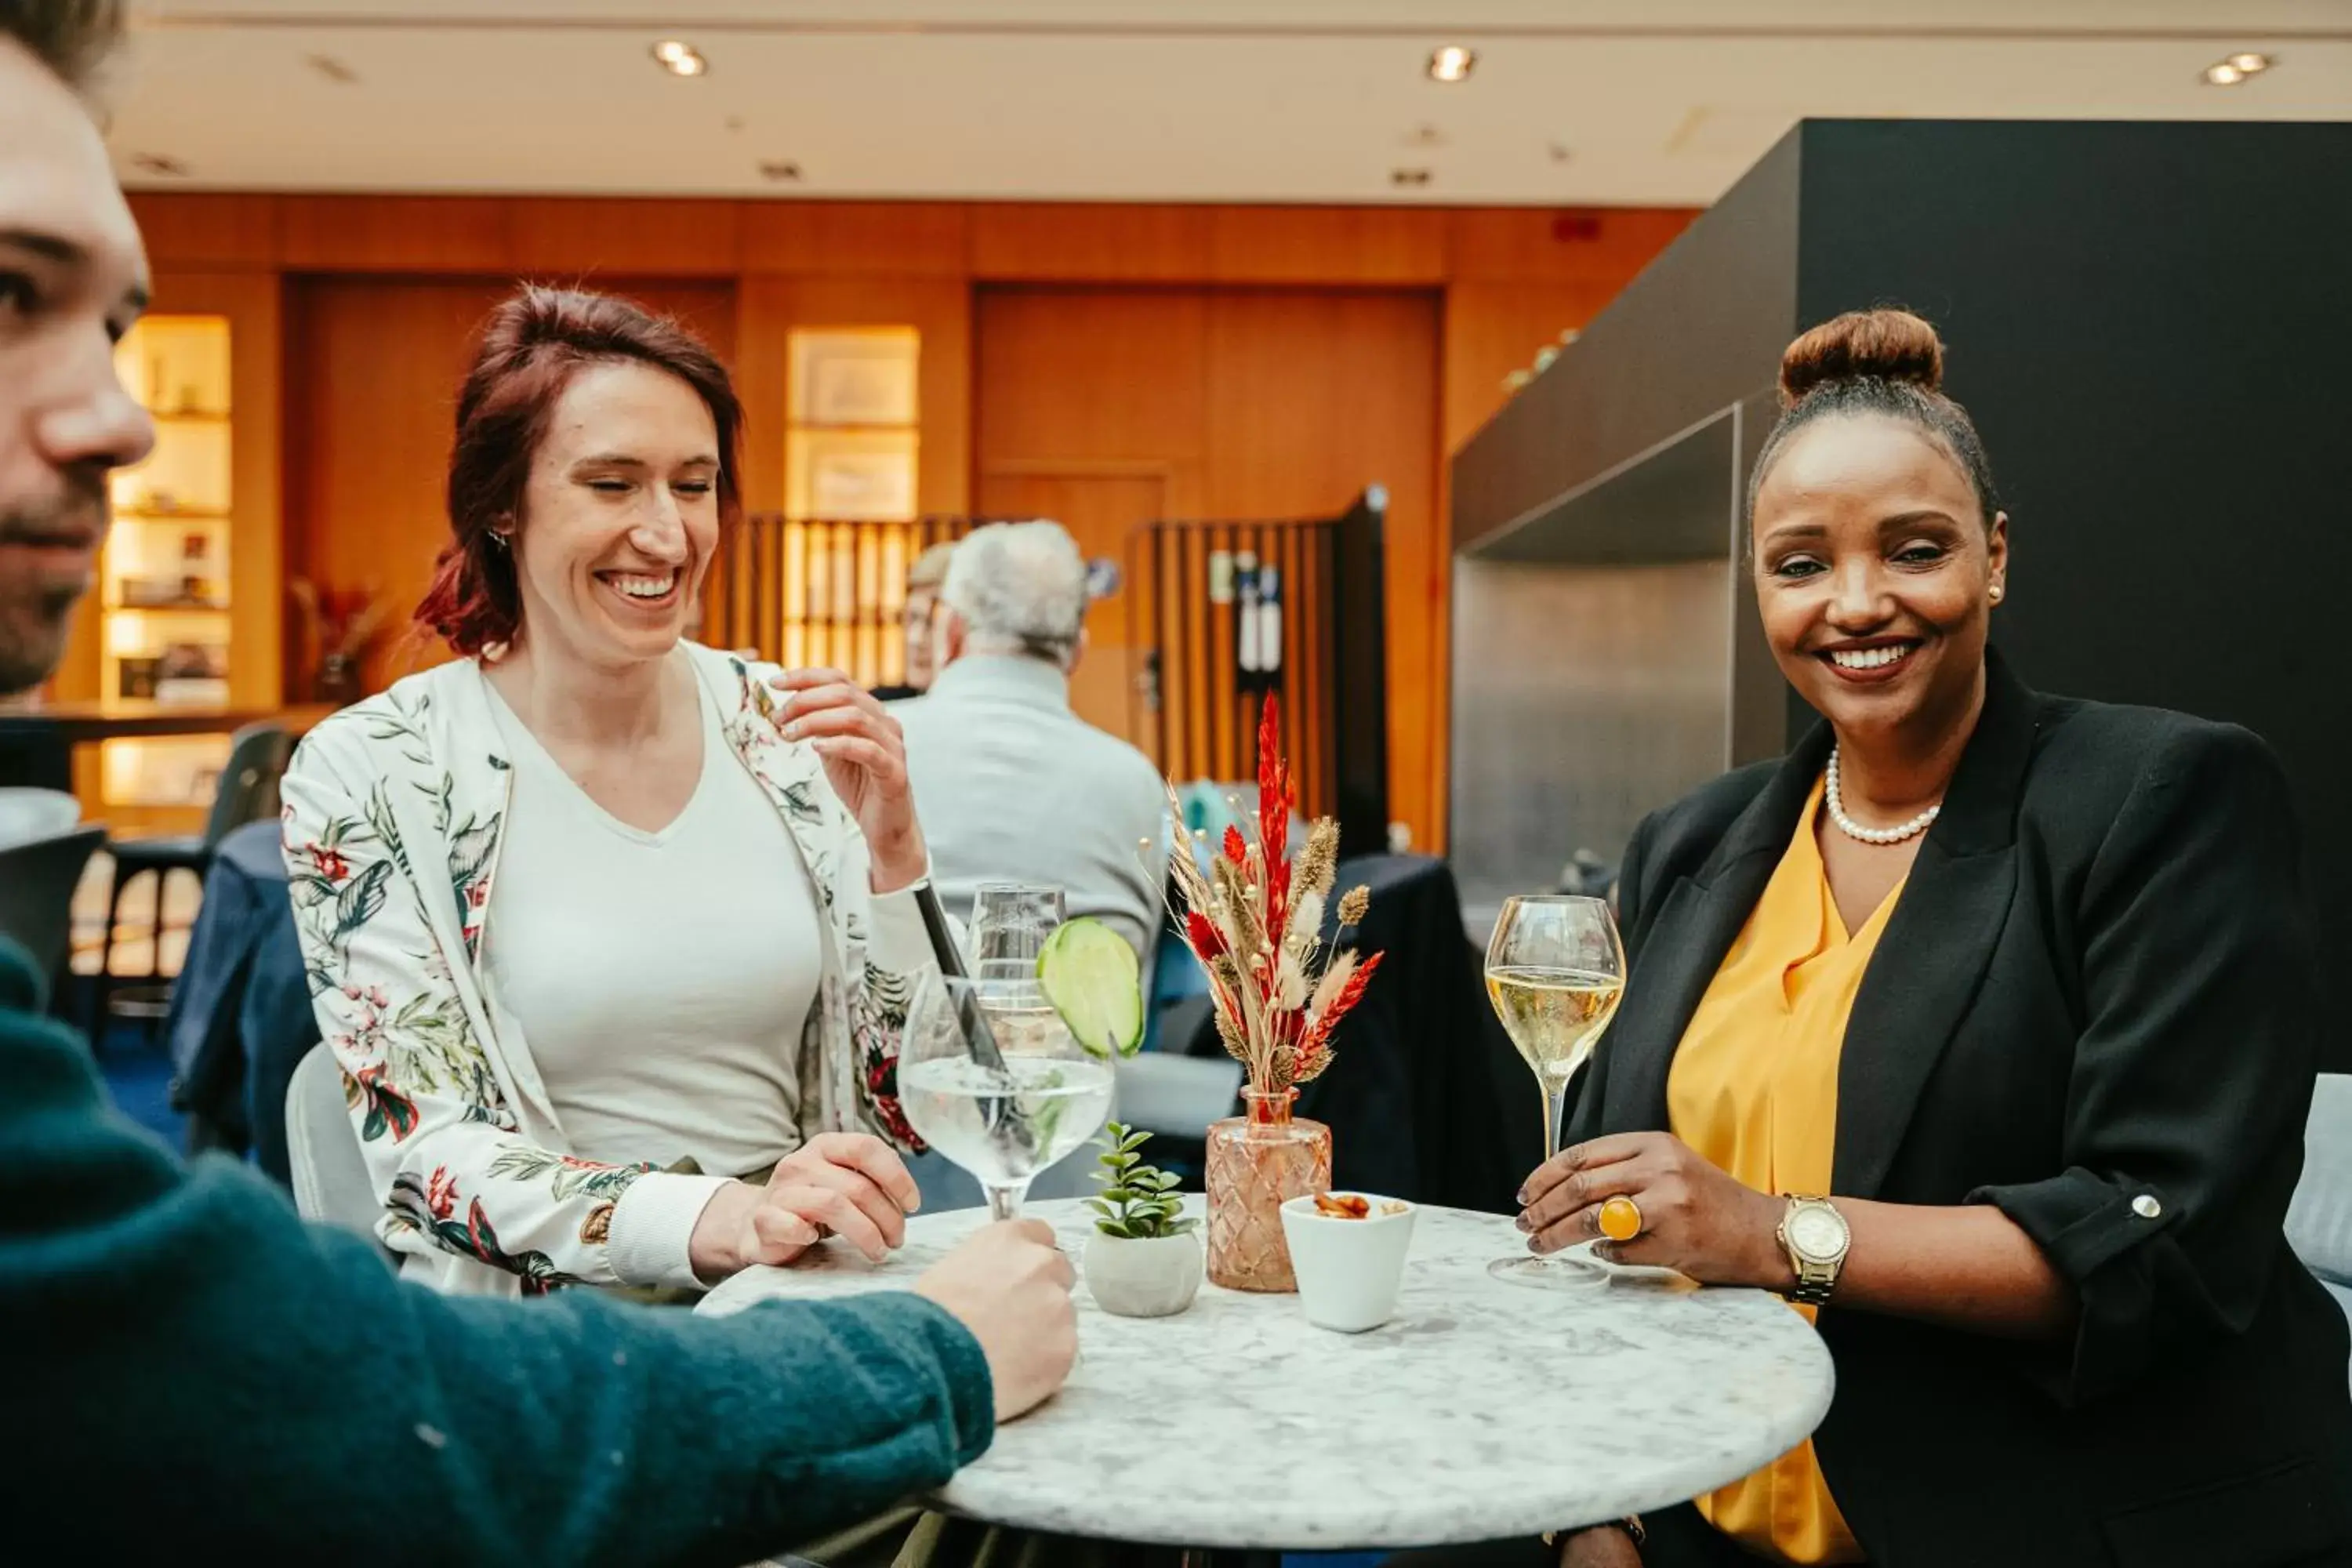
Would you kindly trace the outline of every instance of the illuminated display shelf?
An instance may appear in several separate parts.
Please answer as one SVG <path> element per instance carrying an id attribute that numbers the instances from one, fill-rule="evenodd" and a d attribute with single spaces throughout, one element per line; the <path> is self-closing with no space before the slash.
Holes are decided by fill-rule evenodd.
<path id="1" fill-rule="evenodd" d="M 110 708 L 217 704 L 228 701 L 228 657 L 234 625 L 230 569 L 234 417 L 229 321 L 224 316 L 163 314 L 140 321 L 117 348 L 117 369 L 127 389 L 149 409 L 156 428 L 156 447 L 147 459 L 111 480 L 115 522 L 100 561 L 100 701 Z M 208 804 L 228 749 L 226 735 L 108 740 L 101 748 L 99 778 L 105 806 L 135 810 L 202 806 Z"/>

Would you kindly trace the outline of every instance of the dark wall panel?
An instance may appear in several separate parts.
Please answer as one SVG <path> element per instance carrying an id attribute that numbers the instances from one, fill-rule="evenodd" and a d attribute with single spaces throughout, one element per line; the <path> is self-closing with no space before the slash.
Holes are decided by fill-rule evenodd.
<path id="1" fill-rule="evenodd" d="M 2326 936 L 2339 960 L 2352 959 L 2352 817 L 2340 809 L 2352 761 L 2352 657 L 2341 630 L 2351 578 L 2341 566 L 2352 534 L 2352 125 L 1911 123 L 1811 124 L 1804 128 L 1799 315 L 1808 324 L 1846 309 L 1898 300 L 1935 321 L 1948 342 L 1948 389 L 1975 414 L 2011 519 L 2011 592 L 1996 618 L 1996 637 L 2031 684 L 2073 695 L 2168 707 L 2247 725 L 2275 747 L 2295 784 Z"/>

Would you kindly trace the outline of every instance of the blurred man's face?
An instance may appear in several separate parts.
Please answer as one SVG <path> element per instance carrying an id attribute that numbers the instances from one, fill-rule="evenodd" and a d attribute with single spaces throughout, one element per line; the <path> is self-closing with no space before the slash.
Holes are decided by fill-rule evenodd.
<path id="1" fill-rule="evenodd" d="M 153 444 L 152 424 L 116 378 L 111 350 L 147 302 L 147 268 L 137 228 L 112 176 L 99 132 L 80 102 L 37 60 L 12 41 L 0 40 L 0 694 L 26 689 L 44 680 L 61 657 L 70 609 L 90 585 L 108 523 L 107 474 L 143 457 Z"/>
<path id="2" fill-rule="evenodd" d="M 939 668 L 934 653 L 932 626 L 937 600 L 934 589 L 917 586 L 908 590 L 904 610 L 905 683 L 919 690 L 928 690 Z"/>

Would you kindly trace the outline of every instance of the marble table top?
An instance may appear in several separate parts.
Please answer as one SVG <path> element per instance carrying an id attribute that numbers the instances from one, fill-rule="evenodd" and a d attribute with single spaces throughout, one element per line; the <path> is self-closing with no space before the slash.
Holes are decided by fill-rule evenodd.
<path id="1" fill-rule="evenodd" d="M 1307 1324 L 1296 1296 L 1234 1293 L 1204 1284 L 1192 1308 L 1170 1319 L 1131 1320 L 1100 1312 L 1079 1280 L 1080 1361 L 1065 1390 L 1034 1414 L 1000 1430 L 991 1449 L 929 1500 L 937 1507 L 992 1522 L 1096 1538 L 1203 1548 L 1310 1550 L 1451 1545 L 1589 1523 L 1681 1501 L 1754 1470 L 1807 1437 L 1830 1407 L 1832 1358 L 1809 1325 L 1777 1298 L 1756 1290 L 1703 1289 L 1667 1271 L 1618 1268 L 1606 1289 L 1557 1292 L 1507 1284 L 1486 1274 L 1488 1260 L 1524 1252 L 1524 1239 L 1505 1217 L 1423 1206 L 1417 1218 L 1398 1316 L 1379 1331 L 1347 1336 Z M 696 1310 L 720 1316 L 772 1297 L 817 1298 L 904 1287 L 986 1215 L 967 1208 L 911 1219 L 905 1248 L 877 1267 L 835 1240 L 793 1268 L 748 1269 L 712 1292 Z M 1027 1205 L 1080 1261 L 1089 1216 L 1076 1200 Z"/>

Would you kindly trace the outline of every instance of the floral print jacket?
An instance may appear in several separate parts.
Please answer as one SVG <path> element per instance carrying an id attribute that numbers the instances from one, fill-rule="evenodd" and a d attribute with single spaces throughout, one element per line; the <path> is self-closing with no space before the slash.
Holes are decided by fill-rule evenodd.
<path id="1" fill-rule="evenodd" d="M 479 957 L 513 777 L 478 665 L 463 659 L 413 676 L 320 723 L 298 749 L 283 784 L 285 843 L 295 919 L 322 1037 L 338 1056 L 366 1165 L 384 1205 L 376 1233 L 404 1258 L 403 1271 L 460 1294 L 538 1293 L 559 1284 L 620 1284 L 608 1256 L 608 1235 L 617 1200 L 649 1167 L 606 1165 L 572 1157 L 520 1032 L 485 985 Z M 909 1152 L 921 1149 L 896 1101 L 897 1058 L 915 971 L 885 969 L 868 959 L 871 900 L 865 841 L 808 745 L 785 742 L 775 725 L 771 667 L 687 644 L 706 697 L 718 703 L 731 748 L 773 805 L 809 870 L 831 930 L 818 994 L 801 1044 L 802 1131 L 868 1129 Z"/>

